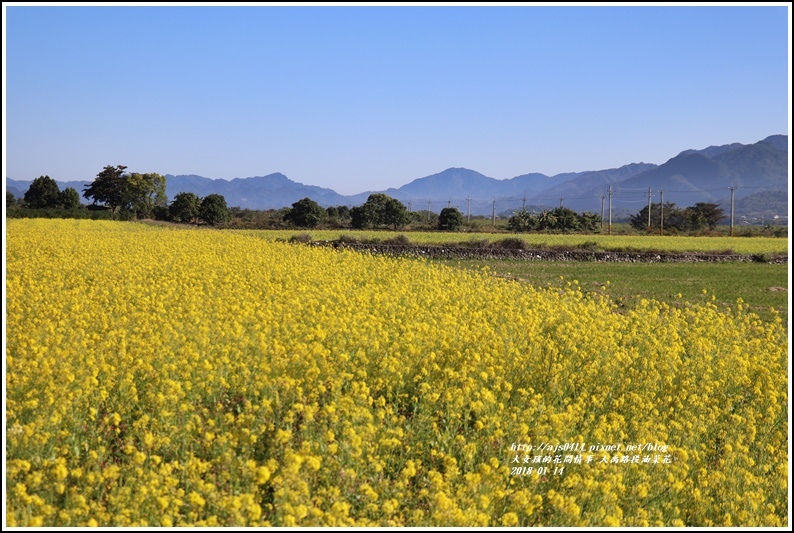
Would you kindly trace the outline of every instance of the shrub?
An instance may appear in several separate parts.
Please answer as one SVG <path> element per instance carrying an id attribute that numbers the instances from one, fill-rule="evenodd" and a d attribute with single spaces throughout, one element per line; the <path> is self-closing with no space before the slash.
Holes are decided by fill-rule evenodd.
<path id="1" fill-rule="evenodd" d="M 312 236 L 308 233 L 303 233 L 294 235 L 290 238 L 288 242 L 293 243 L 299 243 L 304 244 L 312 242 Z"/>
<path id="2" fill-rule="evenodd" d="M 496 248 L 511 249 L 517 249 L 521 250 L 526 249 L 526 243 L 523 239 L 511 237 L 498 240 L 493 243 L 492 247 Z"/>
<path id="3" fill-rule="evenodd" d="M 598 249 L 599 247 L 597 242 L 593 241 L 586 241 L 578 245 L 578 248 L 583 249 L 581 250 L 593 251 Z"/>
<path id="4" fill-rule="evenodd" d="M 492 243 L 487 239 L 482 238 L 480 239 L 470 239 L 466 241 L 462 241 L 458 244 L 463 247 L 474 248 L 488 248 Z"/>
<path id="5" fill-rule="evenodd" d="M 382 244 L 395 245 L 409 246 L 411 243 L 410 239 L 404 234 L 400 234 L 393 237 L 384 240 Z"/>
<path id="6" fill-rule="evenodd" d="M 334 241 L 341 244 L 359 244 L 360 240 L 356 237 L 351 235 L 346 234 L 342 234 Z"/>

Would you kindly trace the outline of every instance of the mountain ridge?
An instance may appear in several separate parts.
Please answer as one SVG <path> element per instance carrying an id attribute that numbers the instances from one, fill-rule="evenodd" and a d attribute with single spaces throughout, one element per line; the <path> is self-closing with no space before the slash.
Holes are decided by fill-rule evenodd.
<path id="1" fill-rule="evenodd" d="M 197 195 L 222 194 L 229 205 L 252 209 L 276 209 L 287 207 L 307 196 L 324 206 L 339 205 L 360 205 L 373 192 L 382 192 L 410 205 L 413 210 L 430 209 L 437 212 L 448 205 L 457 207 L 465 213 L 491 215 L 498 202 L 498 212 L 504 212 L 527 205 L 554 207 L 561 204 L 579 211 L 598 211 L 611 185 L 613 193 L 613 204 L 638 204 L 637 211 L 642 207 L 641 196 L 646 196 L 649 186 L 658 203 L 661 189 L 666 191 L 665 201 L 673 201 L 680 205 L 691 205 L 699 201 L 719 202 L 731 186 L 736 187 L 737 198 L 761 191 L 787 191 L 790 179 L 788 169 L 788 135 L 772 135 L 753 144 L 734 143 L 700 149 L 684 150 L 661 165 L 646 163 L 632 163 L 610 169 L 563 173 L 550 176 L 539 173 L 529 173 L 502 180 L 496 179 L 467 168 L 451 167 L 437 173 L 412 180 L 398 187 L 343 196 L 332 189 L 296 182 L 279 172 L 258 176 L 228 180 L 209 178 L 193 174 L 187 175 L 166 174 L 166 193 L 170 201 L 180 192 L 192 192 Z M 32 181 L 6 179 L 7 190 L 18 197 L 22 197 Z M 58 182 L 59 188 L 73 187 L 81 194 L 90 181 Z"/>

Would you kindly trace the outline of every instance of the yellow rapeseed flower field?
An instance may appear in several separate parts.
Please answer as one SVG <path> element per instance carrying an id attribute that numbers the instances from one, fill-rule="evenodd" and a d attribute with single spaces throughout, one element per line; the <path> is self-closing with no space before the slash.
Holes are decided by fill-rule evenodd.
<path id="1" fill-rule="evenodd" d="M 643 235 L 568 234 L 531 233 L 488 233 L 466 232 L 426 232 L 414 231 L 407 232 L 379 230 L 286 230 L 234 230 L 239 233 L 256 235 L 269 240 L 287 240 L 297 235 L 307 233 L 316 241 L 332 241 L 344 236 L 350 237 L 364 241 L 372 239 L 384 240 L 404 235 L 411 242 L 417 244 L 455 245 L 472 241 L 484 241 L 493 242 L 506 238 L 513 238 L 523 240 L 529 249 L 560 246 L 576 248 L 585 244 L 594 245 L 597 249 L 612 250 L 662 251 L 672 253 L 684 252 L 715 253 L 730 250 L 737 254 L 785 254 L 789 251 L 787 238 L 765 237 L 744 238 L 723 236 Z"/>
<path id="2" fill-rule="evenodd" d="M 539 289 L 476 272 L 408 260 L 265 241 L 255 236 L 207 230 L 164 229 L 129 223 L 58 220 L 11 220 L 7 221 L 6 333 L 6 509 L 8 526 L 592 526 L 787 526 L 788 456 L 787 336 L 781 321 L 763 322 L 738 304 L 727 314 L 708 304 L 673 307 L 650 300 L 622 313 L 608 298 L 584 295 L 573 281 L 566 290 Z"/>

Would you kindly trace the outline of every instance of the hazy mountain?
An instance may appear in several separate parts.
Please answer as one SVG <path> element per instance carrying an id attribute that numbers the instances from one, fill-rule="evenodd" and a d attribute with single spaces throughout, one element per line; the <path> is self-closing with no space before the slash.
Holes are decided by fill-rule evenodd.
<path id="1" fill-rule="evenodd" d="M 7 191 L 14 195 L 15 198 L 22 198 L 29 187 L 29 182 L 20 182 L 16 180 L 6 179 L 6 187 Z"/>
<path id="2" fill-rule="evenodd" d="M 563 205 L 577 211 L 597 211 L 596 206 L 600 206 L 600 197 L 610 184 L 618 184 L 643 172 L 656 168 L 658 165 L 643 163 L 634 163 L 614 169 L 584 172 L 578 174 L 575 179 L 569 180 L 541 191 L 543 198 L 535 196 L 532 201 L 538 202 L 542 199 L 546 204 L 559 205 L 554 201 L 563 198 Z"/>
<path id="3" fill-rule="evenodd" d="M 724 203 L 726 198 L 730 198 L 730 187 L 735 187 L 734 194 L 736 199 L 764 190 L 788 191 L 788 137 L 777 135 L 751 145 L 734 144 L 700 150 L 687 150 L 659 166 L 613 184 L 614 200 L 620 205 L 621 201 L 636 204 L 638 211 L 642 206 L 642 195 L 646 197 L 649 186 L 653 194 L 652 201 L 659 202 L 660 190 L 664 190 L 664 199 L 683 207 L 700 202 Z M 582 195 L 596 197 L 603 193 L 603 187 L 595 186 Z"/>
<path id="4" fill-rule="evenodd" d="M 784 135 L 773 135 L 768 137 L 761 141 L 762 142 L 770 144 L 775 147 L 782 150 L 788 152 L 788 136 Z"/>
<path id="5" fill-rule="evenodd" d="M 771 224 L 783 217 L 788 213 L 788 193 L 784 191 L 762 191 L 747 196 L 741 199 L 735 200 L 734 206 L 735 218 L 735 223 Z M 729 199 L 723 203 L 726 215 L 730 214 Z"/>
<path id="6" fill-rule="evenodd" d="M 652 201 L 659 202 L 659 189 L 665 191 L 665 199 L 683 207 L 699 202 L 723 202 L 729 195 L 729 187 L 735 186 L 735 199 L 765 191 L 789 191 L 788 135 L 773 135 L 750 146 L 737 143 L 683 151 L 663 164 L 632 163 L 613 169 L 559 174 L 552 176 L 532 172 L 501 181 L 466 168 L 449 168 L 436 174 L 415 179 L 399 187 L 344 196 L 330 189 L 294 182 L 281 173 L 229 180 L 213 179 L 195 175 L 167 175 L 167 194 L 170 201 L 180 192 L 192 192 L 201 197 L 214 193 L 224 195 L 228 205 L 254 209 L 283 208 L 307 196 L 324 206 L 341 205 L 361 205 L 372 192 L 383 192 L 402 201 L 413 210 L 431 209 L 436 212 L 449 205 L 474 214 L 509 213 L 524 206 L 530 209 L 543 209 L 562 205 L 581 211 L 599 212 L 608 187 L 612 185 L 614 210 L 639 211 L 647 202 L 648 187 L 653 191 Z M 21 198 L 32 182 L 6 178 L 7 191 Z M 81 193 L 90 182 L 57 182 L 61 188 L 73 187 Z"/>
<path id="7" fill-rule="evenodd" d="M 569 182 L 583 173 L 570 173 L 558 174 L 550 177 L 540 173 L 529 173 L 512 178 L 504 181 L 502 187 L 500 196 L 516 197 L 528 195 L 534 195 L 539 192 L 558 185 Z"/>
<path id="8" fill-rule="evenodd" d="M 201 197 L 214 193 L 224 195 L 227 205 L 253 209 L 276 209 L 290 205 L 308 196 L 323 205 L 341 205 L 347 203 L 347 198 L 330 189 L 294 182 L 281 173 L 275 173 L 270 175 L 247 178 L 236 178 L 232 180 L 214 180 L 194 175 L 166 175 L 166 192 L 169 199 L 173 199 L 179 192 L 192 192 Z"/>
<path id="9" fill-rule="evenodd" d="M 324 205 L 343 205 L 349 202 L 348 198 L 330 189 L 298 183 L 279 173 L 248 178 L 236 178 L 232 180 L 212 179 L 196 175 L 174 175 L 166 174 L 166 194 L 170 202 L 179 192 L 192 192 L 201 198 L 214 193 L 224 195 L 228 205 L 254 209 L 268 209 L 288 206 L 306 197 L 312 198 Z M 24 181 L 6 178 L 6 189 L 18 198 L 23 197 L 33 180 Z M 84 188 L 90 185 L 90 181 L 62 182 L 55 180 L 61 190 L 72 186 L 80 193 L 83 203 L 90 203 L 82 195 Z"/>
<path id="10" fill-rule="evenodd" d="M 614 188 L 617 195 L 626 192 L 645 191 L 650 187 L 652 191 L 665 190 L 665 201 L 673 201 L 680 205 L 690 205 L 699 201 L 714 201 L 717 197 L 722 196 L 735 174 L 727 165 L 696 152 L 678 155 L 662 165 L 622 181 Z"/>
<path id="11" fill-rule="evenodd" d="M 25 193 L 28 191 L 33 180 L 17 180 L 6 178 L 6 188 L 7 192 L 11 192 L 16 198 L 23 198 Z M 83 203 L 88 203 L 82 196 L 84 188 L 90 185 L 92 181 L 72 181 L 64 182 L 55 180 L 61 190 L 71 187 L 78 191 L 79 194 Z"/>
<path id="12" fill-rule="evenodd" d="M 490 197 L 499 189 L 500 181 L 483 175 L 475 171 L 463 168 L 450 168 L 442 172 L 415 180 L 397 189 L 404 195 L 411 196 L 415 198 L 442 199 L 451 195 L 457 197 L 461 195 L 472 195 L 477 198 Z"/>
<path id="13" fill-rule="evenodd" d="M 683 151 L 677 155 L 683 155 L 698 154 L 703 155 L 709 158 L 715 157 L 725 152 L 744 146 L 739 143 L 733 143 L 728 145 L 714 146 L 710 146 L 704 149 L 699 150 L 695 150 L 691 149 Z"/>
<path id="14" fill-rule="evenodd" d="M 773 143 L 763 141 L 750 145 L 744 145 L 723 153 L 712 159 L 726 166 L 736 180 L 734 185 L 741 187 L 754 187 L 761 186 L 771 188 L 784 186 L 788 181 L 788 151 L 779 148 Z"/>
<path id="15" fill-rule="evenodd" d="M 729 192 L 729 187 L 735 186 L 735 199 L 764 190 L 788 190 L 788 136 L 774 135 L 750 146 L 737 143 L 698 150 L 685 150 L 662 165 L 635 163 L 613 169 L 556 175 L 551 177 L 536 173 L 499 181 L 466 169 L 449 169 L 441 173 L 418 179 L 400 188 L 386 191 L 404 201 L 408 197 L 420 202 L 413 208 L 425 209 L 424 202 L 431 201 L 435 212 L 449 203 L 462 209 L 470 207 L 473 214 L 491 214 L 496 199 L 496 212 L 508 213 L 525 205 L 527 209 L 552 208 L 561 204 L 578 211 L 600 212 L 602 199 L 611 184 L 613 192 L 613 210 L 637 212 L 647 203 L 647 190 L 652 189 L 652 201 L 659 202 L 661 189 L 665 191 L 665 199 L 681 206 L 693 205 L 698 202 L 721 202 Z"/>

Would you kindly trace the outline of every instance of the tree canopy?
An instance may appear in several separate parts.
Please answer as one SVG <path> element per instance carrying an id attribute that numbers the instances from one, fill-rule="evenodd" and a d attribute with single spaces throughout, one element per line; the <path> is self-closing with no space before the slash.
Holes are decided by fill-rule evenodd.
<path id="1" fill-rule="evenodd" d="M 292 207 L 284 214 L 284 220 L 296 226 L 304 228 L 313 228 L 320 224 L 327 212 L 315 201 L 307 197 L 292 204 Z"/>
<path id="2" fill-rule="evenodd" d="M 369 196 L 367 200 L 363 205 L 355 207 L 350 210 L 351 220 L 353 227 L 358 228 L 365 228 L 381 226 L 385 225 L 392 226 L 395 230 L 408 222 L 409 218 L 406 207 L 399 201 L 382 193 L 374 193 Z"/>
<path id="3" fill-rule="evenodd" d="M 151 217 L 155 206 L 166 206 L 167 200 L 165 190 L 166 178 L 156 173 L 139 174 L 139 173 L 125 174 L 126 166 L 118 165 L 116 167 L 106 166 L 89 186 L 84 189 L 83 197 L 92 200 L 94 204 L 101 203 L 108 206 L 115 212 L 121 210 L 128 211 L 139 217 Z"/>
<path id="4" fill-rule="evenodd" d="M 228 221 L 230 217 L 230 213 L 224 196 L 217 194 L 210 194 L 202 200 L 199 212 L 199 217 L 206 223 L 210 225 L 216 225 Z"/>
<path id="5" fill-rule="evenodd" d="M 535 230 L 578 231 L 578 230 L 595 231 L 600 220 L 599 216 L 590 212 L 577 213 L 567 207 L 558 207 L 535 215 L 524 209 L 513 214 L 508 221 L 508 229 L 517 232 L 523 232 Z"/>
<path id="6" fill-rule="evenodd" d="M 439 215 L 438 225 L 439 229 L 449 231 L 457 231 L 463 223 L 463 217 L 461 212 L 456 208 L 452 207 L 448 207 L 442 209 Z"/>
<path id="7" fill-rule="evenodd" d="M 123 174 L 127 167 L 122 165 L 115 166 L 107 166 L 101 171 L 90 185 L 84 189 L 83 196 L 87 199 L 92 200 L 93 204 L 100 203 L 105 204 L 110 207 L 113 211 L 124 205 L 124 197 Z"/>
<path id="8" fill-rule="evenodd" d="M 167 198 L 165 190 L 166 182 L 166 178 L 160 174 L 154 173 L 133 173 L 126 178 L 125 186 L 127 206 L 138 218 L 148 218 L 153 215 L 155 207 L 163 207 L 167 206 Z"/>
<path id="9" fill-rule="evenodd" d="M 663 211 L 660 203 L 651 203 L 651 224 L 648 228 L 648 206 L 643 207 L 641 211 L 630 218 L 630 224 L 635 228 L 641 230 L 660 230 L 660 222 L 664 228 L 674 229 L 678 231 L 697 231 L 707 227 L 712 230 L 725 217 L 723 209 L 716 204 L 700 202 L 692 206 L 681 209 L 671 202 L 665 202 Z"/>
<path id="10" fill-rule="evenodd" d="M 35 209 L 52 208 L 59 207 L 61 203 L 61 192 L 56 182 L 47 175 L 34 179 L 28 190 L 24 195 L 24 201 L 27 207 Z"/>
<path id="11" fill-rule="evenodd" d="M 75 188 L 69 187 L 60 192 L 59 198 L 59 205 L 65 209 L 76 209 L 81 207 L 81 202 L 79 193 Z"/>
<path id="12" fill-rule="evenodd" d="M 169 207 L 169 217 L 175 222 L 189 223 L 194 221 L 199 216 L 201 205 L 201 199 L 195 194 L 191 192 L 182 192 L 176 195 Z"/>

